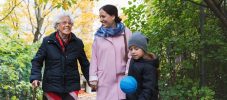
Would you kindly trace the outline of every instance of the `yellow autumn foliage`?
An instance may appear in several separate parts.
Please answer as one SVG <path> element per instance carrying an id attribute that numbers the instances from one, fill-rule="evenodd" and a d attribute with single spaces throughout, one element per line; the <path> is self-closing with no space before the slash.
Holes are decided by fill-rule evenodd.
<path id="1" fill-rule="evenodd" d="M 40 32 L 44 35 L 40 35 L 43 37 L 48 35 L 55 31 L 53 27 L 53 22 L 55 15 L 56 14 L 64 9 L 65 11 L 69 12 L 73 15 L 74 21 L 73 31 L 77 36 L 83 40 L 84 44 L 85 51 L 89 59 L 90 59 L 91 55 L 91 47 L 93 40 L 93 25 L 95 20 L 97 20 L 97 16 L 93 14 L 94 1 L 87 0 L 35 0 L 30 0 L 29 3 L 27 0 L 23 1 L 22 1 L 20 5 L 16 6 L 15 8 L 3 22 L 4 23 L 9 26 L 12 30 L 12 34 L 16 34 L 21 38 L 22 38 L 27 42 L 31 44 L 34 38 L 34 34 L 38 25 L 37 18 L 38 11 L 37 8 L 39 8 L 40 18 L 44 18 Z M 22 0 L 7 0 L 5 4 L 3 6 L 3 10 L 0 14 L 2 15 L 6 15 L 9 10 L 16 4 L 20 2 Z M 56 8 L 60 5 L 63 7 L 59 9 Z M 34 1 L 36 2 L 37 6 L 34 6 Z M 73 4 L 72 3 L 73 2 L 77 2 Z M 69 1 L 71 2 L 69 5 Z"/>

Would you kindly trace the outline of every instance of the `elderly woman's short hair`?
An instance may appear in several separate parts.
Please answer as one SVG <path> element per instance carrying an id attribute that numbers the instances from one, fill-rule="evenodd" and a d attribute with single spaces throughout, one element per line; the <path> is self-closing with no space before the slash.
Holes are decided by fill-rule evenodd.
<path id="1" fill-rule="evenodd" d="M 57 30 L 57 25 L 61 22 L 61 18 L 65 17 L 69 17 L 72 24 L 74 22 L 72 17 L 71 14 L 70 14 L 67 12 L 62 12 L 55 17 L 53 25 L 55 30 Z"/>

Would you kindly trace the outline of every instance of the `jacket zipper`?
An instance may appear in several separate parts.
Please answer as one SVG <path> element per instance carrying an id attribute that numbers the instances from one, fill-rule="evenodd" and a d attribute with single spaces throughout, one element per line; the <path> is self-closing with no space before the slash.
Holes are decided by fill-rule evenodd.
<path id="1" fill-rule="evenodd" d="M 66 91 L 65 88 L 65 71 L 66 59 L 67 57 L 65 53 L 66 51 L 66 50 L 65 48 L 65 52 L 62 52 L 61 48 L 62 49 L 60 45 L 61 44 L 58 44 L 56 40 L 51 39 L 47 41 L 53 41 L 54 43 L 55 44 L 56 44 L 59 50 L 63 56 L 63 58 L 61 58 L 62 62 L 65 62 L 63 63 L 62 64 L 63 76 L 62 74 L 63 80 L 62 84 L 64 88 L 63 92 L 64 91 L 65 92 Z"/>

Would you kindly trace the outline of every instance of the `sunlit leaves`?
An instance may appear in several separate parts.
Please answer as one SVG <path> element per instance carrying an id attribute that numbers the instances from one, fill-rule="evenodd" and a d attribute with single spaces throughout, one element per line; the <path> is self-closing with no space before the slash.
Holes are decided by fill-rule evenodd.
<path id="1" fill-rule="evenodd" d="M 204 0 L 190 0 L 196 3 L 201 4 L 203 1 Z"/>
<path id="2" fill-rule="evenodd" d="M 137 31 L 135 30 L 139 31 L 143 29 L 141 28 L 144 26 L 146 26 L 147 22 L 147 13 L 145 13 L 146 11 L 145 12 L 146 7 L 145 9 L 146 6 L 143 4 L 139 5 L 133 5 L 127 9 L 125 8 L 123 8 L 123 12 L 127 15 L 127 19 L 123 22 L 133 31 Z"/>
<path id="3" fill-rule="evenodd" d="M 91 32 L 95 31 L 93 29 L 94 21 L 97 20 L 97 16 L 93 13 L 94 2 L 89 0 L 83 0 L 79 2 L 75 5 L 73 5 L 71 9 L 72 9 L 74 15 L 77 15 L 77 17 L 75 17 L 74 24 L 73 30 L 74 28 L 76 31 L 75 33 L 78 37 L 82 39 L 84 43 L 86 55 L 87 55 L 90 60 L 91 54 L 91 45 L 93 41 L 93 33 Z M 81 13 L 78 13 L 79 12 Z"/>

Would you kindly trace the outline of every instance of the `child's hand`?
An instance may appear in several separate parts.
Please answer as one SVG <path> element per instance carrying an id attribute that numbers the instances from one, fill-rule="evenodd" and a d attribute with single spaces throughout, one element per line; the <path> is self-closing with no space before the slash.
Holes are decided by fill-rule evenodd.
<path id="1" fill-rule="evenodd" d="M 125 76 L 128 76 L 128 73 L 125 73 Z"/>

